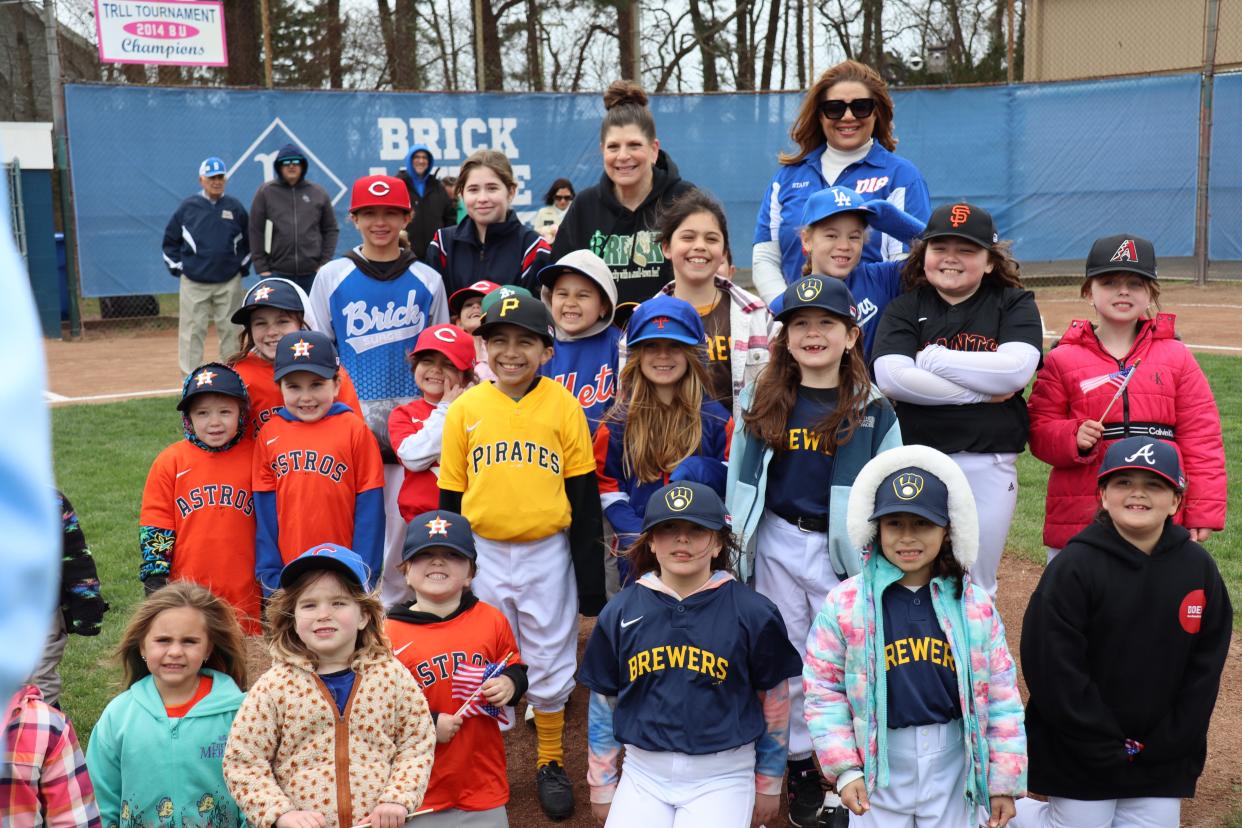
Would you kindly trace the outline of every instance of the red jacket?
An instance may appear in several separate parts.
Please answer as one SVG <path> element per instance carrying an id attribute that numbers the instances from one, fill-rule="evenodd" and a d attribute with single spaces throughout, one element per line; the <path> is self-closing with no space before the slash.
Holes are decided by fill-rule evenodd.
<path id="1" fill-rule="evenodd" d="M 1052 467 L 1047 493 L 1043 543 L 1052 548 L 1061 548 L 1090 521 L 1100 507 L 1095 479 L 1107 445 L 1124 436 L 1148 435 L 1170 439 L 1180 450 L 1188 485 L 1177 521 L 1188 528 L 1224 529 L 1226 509 L 1226 473 L 1220 418 L 1209 384 L 1190 351 L 1175 336 L 1175 315 L 1162 313 L 1142 325 L 1129 353 L 1119 361 L 1102 347 L 1090 322 L 1074 320 L 1058 344 L 1047 353 L 1028 402 L 1031 452 Z M 1098 418 L 1118 389 L 1108 381 L 1084 392 L 1081 383 L 1130 367 L 1137 358 L 1143 361 L 1105 421 L 1105 435 L 1086 456 L 1078 453 L 1075 434 L 1083 421 Z"/>

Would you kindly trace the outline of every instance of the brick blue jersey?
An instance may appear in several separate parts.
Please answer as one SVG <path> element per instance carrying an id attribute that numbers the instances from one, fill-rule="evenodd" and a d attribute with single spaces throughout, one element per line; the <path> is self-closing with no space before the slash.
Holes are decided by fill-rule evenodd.
<path id="1" fill-rule="evenodd" d="M 613 325 L 609 325 L 597 334 L 580 339 L 555 341 L 553 358 L 541 367 L 539 373 L 565 386 L 578 400 L 583 407 L 592 435 L 603 417 L 615 400 L 618 374 L 618 347 L 621 331 Z"/>

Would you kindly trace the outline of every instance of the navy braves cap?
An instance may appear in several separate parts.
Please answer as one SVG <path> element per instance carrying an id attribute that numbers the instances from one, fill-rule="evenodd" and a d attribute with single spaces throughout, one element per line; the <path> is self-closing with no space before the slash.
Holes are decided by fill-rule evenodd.
<path id="1" fill-rule="evenodd" d="M 370 578 L 369 568 L 357 553 L 341 545 L 330 543 L 325 543 L 314 546 L 302 553 L 282 569 L 279 580 L 280 588 L 288 588 L 305 573 L 317 570 L 327 570 L 336 572 L 365 589 Z"/>
<path id="2" fill-rule="evenodd" d="M 696 309 L 685 301 L 666 294 L 660 294 L 643 302 L 635 309 L 629 320 L 626 337 L 629 347 L 644 341 L 663 339 L 695 346 L 704 343 L 705 335 L 702 320 Z"/>
<path id="3" fill-rule="evenodd" d="M 277 344 L 274 362 L 274 380 L 278 381 L 283 377 L 296 371 L 307 371 L 325 378 L 331 378 L 337 375 L 339 368 L 339 360 L 334 346 L 330 338 L 322 332 L 304 330 L 292 332 L 283 336 Z"/>
<path id="4" fill-rule="evenodd" d="M 182 396 L 177 406 L 177 410 L 184 411 L 189 407 L 189 401 L 195 396 L 206 393 L 213 393 L 237 398 L 244 402 L 248 402 L 248 396 L 244 383 L 235 370 L 225 364 L 212 362 L 205 364 L 197 368 L 188 375 L 183 383 Z"/>
<path id="5" fill-rule="evenodd" d="M 484 312 L 481 324 L 474 335 L 486 338 L 498 328 L 504 325 L 512 325 L 538 334 L 548 345 L 552 345 L 556 339 L 550 310 L 540 300 L 535 298 L 525 289 L 509 288 L 509 296 L 501 295 L 507 289 L 503 288 L 487 295 L 484 299 Z"/>
<path id="6" fill-rule="evenodd" d="M 887 476 L 881 483 L 876 492 L 874 508 L 869 520 L 875 520 L 886 515 L 898 513 L 911 513 L 925 518 L 940 526 L 945 526 L 949 523 L 948 510 L 948 488 L 940 478 L 919 467 L 911 466 L 899 470 Z"/>
<path id="7" fill-rule="evenodd" d="M 925 240 L 941 237 L 954 236 L 964 238 L 986 248 L 990 248 L 1000 240 L 991 214 L 981 207 L 964 202 L 958 202 L 938 207 L 932 212 L 921 238 Z"/>
<path id="8" fill-rule="evenodd" d="M 874 215 L 875 211 L 866 205 L 862 195 L 848 187 L 832 186 L 821 190 L 815 193 L 807 200 L 801 222 L 802 226 L 809 226 L 837 214 L 845 212 L 858 212 Z"/>
<path id="9" fill-rule="evenodd" d="M 205 159 L 200 163 L 199 170 L 199 175 L 203 177 L 208 177 L 223 176 L 227 174 L 227 165 L 220 157 L 212 156 Z"/>
<path id="10" fill-rule="evenodd" d="M 730 523 L 730 518 L 720 497 L 712 487 L 702 483 L 691 481 L 681 481 L 664 486 L 652 494 L 647 503 L 641 530 L 646 531 L 660 523 L 676 520 L 683 520 L 713 530 L 721 529 Z"/>
<path id="11" fill-rule="evenodd" d="M 1086 278 L 1102 274 L 1122 271 L 1135 273 L 1152 280 L 1157 280 L 1157 267 L 1154 245 L 1150 240 L 1131 234 L 1120 234 L 1099 238 L 1093 244 L 1086 261 Z"/>
<path id="12" fill-rule="evenodd" d="M 1178 450 L 1173 444 L 1163 440 L 1146 437 L 1130 437 L 1114 443 L 1107 449 L 1096 480 L 1103 486 L 1106 476 L 1118 471 L 1136 469 L 1147 471 L 1165 479 L 1178 491 L 1185 489 L 1185 479 Z"/>
<path id="13" fill-rule="evenodd" d="M 824 275 L 812 274 L 789 286 L 780 298 L 780 307 L 775 316 L 776 321 L 787 322 L 792 313 L 805 308 L 817 308 L 843 318 L 857 320 L 857 310 L 854 298 L 843 280 Z"/>
<path id="14" fill-rule="evenodd" d="M 261 307 L 266 307 L 297 312 L 305 314 L 306 307 L 302 297 L 293 283 L 281 278 L 267 278 L 258 282 L 246 293 L 242 305 L 231 317 L 232 323 L 243 326 L 248 325 L 250 317 L 255 310 Z"/>
<path id="15" fill-rule="evenodd" d="M 471 562 L 477 562 L 477 553 L 470 523 L 463 515 L 447 510 L 433 510 L 421 514 L 411 519 L 407 528 L 402 555 L 402 561 L 410 561 L 419 554 L 430 549 L 442 547 L 452 550 L 460 554 Z"/>

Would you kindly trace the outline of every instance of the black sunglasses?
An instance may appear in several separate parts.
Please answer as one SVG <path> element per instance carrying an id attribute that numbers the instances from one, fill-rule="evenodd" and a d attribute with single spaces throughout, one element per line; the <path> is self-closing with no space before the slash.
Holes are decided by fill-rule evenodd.
<path id="1" fill-rule="evenodd" d="M 575 196 L 569 195 L 555 195 L 554 198 L 555 201 L 572 201 Z"/>
<path id="2" fill-rule="evenodd" d="M 823 101 L 818 105 L 819 112 L 829 120 L 838 120 L 844 117 L 848 108 L 855 117 L 861 119 L 868 117 L 875 111 L 876 101 L 871 98 L 860 98 L 850 101 L 831 99 Z"/>

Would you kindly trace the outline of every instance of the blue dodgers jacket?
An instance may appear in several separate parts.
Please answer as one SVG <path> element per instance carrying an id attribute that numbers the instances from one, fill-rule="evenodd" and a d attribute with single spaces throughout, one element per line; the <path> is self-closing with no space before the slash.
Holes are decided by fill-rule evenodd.
<path id="1" fill-rule="evenodd" d="M 893 408 L 873 384 L 871 395 L 864 418 L 850 440 L 837 448 L 833 464 L 829 498 L 828 551 L 833 570 L 842 578 L 858 574 L 862 567 L 861 552 L 852 545 L 847 532 L 846 517 L 850 490 L 858 473 L 866 463 L 881 452 L 902 445 L 899 425 Z M 767 471 L 775 451 L 750 433 L 739 423 L 733 434 L 728 466 L 725 503 L 733 521 L 732 525 L 742 551 L 738 564 L 739 576 L 746 582 L 752 577 L 755 553 L 754 540 L 764 509 L 767 487 Z M 742 411 L 748 410 L 756 388 L 752 385 L 744 389 L 741 400 Z"/>
<path id="2" fill-rule="evenodd" d="M 248 232 L 248 215 L 240 201 L 226 194 L 214 203 L 200 192 L 183 200 L 167 224 L 162 244 L 164 261 L 172 275 L 189 277 L 192 281 L 207 283 L 223 283 L 238 275 L 246 276 L 249 272 L 251 257 Z"/>
<path id="3" fill-rule="evenodd" d="M 799 233 L 806 202 L 813 193 L 832 185 L 851 187 L 868 198 L 884 199 L 924 222 L 930 217 L 931 209 L 927 185 L 922 175 L 912 162 L 887 150 L 877 142 L 862 160 L 845 168 L 834 182 L 827 182 L 823 176 L 821 163 L 824 147 L 818 149 L 796 164 L 780 166 L 760 202 L 754 239 L 755 244 L 777 241 L 781 249 L 782 270 L 786 283 L 791 284 L 801 278 L 804 257 Z M 861 262 L 878 262 L 902 257 L 906 246 L 899 240 L 884 234 L 872 232 L 864 247 Z"/>

